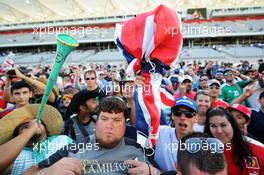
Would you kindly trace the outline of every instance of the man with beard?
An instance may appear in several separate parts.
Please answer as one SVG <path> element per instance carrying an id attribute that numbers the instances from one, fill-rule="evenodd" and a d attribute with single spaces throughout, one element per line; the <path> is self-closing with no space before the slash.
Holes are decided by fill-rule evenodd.
<path id="1" fill-rule="evenodd" d="M 245 87 L 253 81 L 248 77 L 235 70 L 230 69 L 226 69 L 224 72 L 224 77 L 226 81 L 226 83 L 222 85 L 221 94 L 221 98 L 226 102 L 229 104 L 231 104 L 231 102 L 243 94 L 243 88 Z M 238 81 L 236 83 L 234 78 L 235 78 L 234 74 L 236 74 L 244 81 Z"/>
<path id="2" fill-rule="evenodd" d="M 119 97 L 115 96 L 103 98 L 100 104 L 98 120 L 96 122 L 96 133 L 91 138 L 90 143 L 84 144 L 80 147 L 80 142 L 77 147 L 72 147 L 72 144 L 62 149 L 44 161 L 39 163 L 38 166 L 34 166 L 27 171 L 25 175 L 35 174 L 37 173 L 45 175 L 66 174 L 66 173 L 71 174 L 102 174 L 100 175 L 109 174 L 127 174 L 128 166 L 123 162 L 126 160 L 135 159 L 141 161 L 145 161 L 145 157 L 142 148 L 135 141 L 125 138 L 124 137 L 126 125 L 125 120 L 127 109 L 125 102 Z"/>
<path id="3" fill-rule="evenodd" d="M 58 136 L 61 132 L 63 128 L 63 121 L 61 116 L 59 112 L 54 108 L 50 106 L 46 106 L 43 114 L 43 118 L 41 119 L 41 123 L 37 124 L 35 118 L 38 112 L 40 105 L 28 105 L 15 110 L 8 114 L 4 118 L 0 120 L 0 174 L 20 175 L 27 169 L 33 165 L 45 159 L 67 144 L 72 143 L 72 141 L 69 137 L 61 135 Z"/>
<path id="4" fill-rule="evenodd" d="M 100 95 L 96 92 L 85 90 L 81 90 L 81 91 L 74 95 L 67 109 L 66 113 L 63 117 L 67 120 L 65 123 L 65 129 L 64 134 L 79 142 L 89 142 L 90 138 L 89 136 L 95 133 L 95 121 L 97 117 L 95 115 L 95 111 L 97 107 L 97 102 L 96 98 Z"/>

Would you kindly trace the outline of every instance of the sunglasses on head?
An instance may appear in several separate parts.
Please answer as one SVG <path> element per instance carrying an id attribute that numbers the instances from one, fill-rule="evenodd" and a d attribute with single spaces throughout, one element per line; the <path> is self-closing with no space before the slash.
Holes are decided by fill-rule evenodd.
<path id="1" fill-rule="evenodd" d="M 188 118 L 193 118 L 195 114 L 195 113 L 190 111 L 184 110 L 175 110 L 174 112 L 173 110 L 173 115 L 176 115 L 174 116 L 179 117 L 183 114 Z"/>
<path id="2" fill-rule="evenodd" d="M 201 137 L 203 138 L 190 138 L 186 140 L 184 144 L 185 144 L 186 147 L 185 147 L 188 152 L 192 154 L 194 154 L 198 152 L 203 149 L 203 151 L 206 147 L 207 150 L 204 150 L 207 151 L 209 149 L 212 152 L 210 153 L 214 153 L 223 154 L 224 152 L 224 145 L 219 139 L 215 138 L 205 138 Z"/>
<path id="3" fill-rule="evenodd" d="M 85 80 L 95 80 L 95 78 L 85 78 Z"/>

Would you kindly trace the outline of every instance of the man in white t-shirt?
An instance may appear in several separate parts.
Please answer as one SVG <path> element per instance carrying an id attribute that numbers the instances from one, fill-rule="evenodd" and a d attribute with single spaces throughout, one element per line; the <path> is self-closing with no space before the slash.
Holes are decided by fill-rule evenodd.
<path id="1" fill-rule="evenodd" d="M 175 105 L 171 108 L 172 114 L 172 119 L 174 123 L 175 127 L 176 128 L 173 128 L 169 126 L 160 126 L 159 129 L 158 136 L 155 147 L 155 152 L 154 159 L 157 164 L 161 170 L 166 171 L 176 171 L 175 165 L 177 160 L 178 143 L 181 138 L 188 134 L 193 132 L 193 124 L 198 121 L 196 115 L 197 111 L 197 107 L 194 101 L 185 96 L 179 98 L 178 99 L 177 97 Z"/>

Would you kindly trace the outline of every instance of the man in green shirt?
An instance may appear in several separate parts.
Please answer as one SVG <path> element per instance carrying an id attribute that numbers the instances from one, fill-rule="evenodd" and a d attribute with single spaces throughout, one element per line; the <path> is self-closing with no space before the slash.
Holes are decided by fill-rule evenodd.
<path id="1" fill-rule="evenodd" d="M 241 96 L 243 92 L 243 88 L 245 87 L 253 81 L 248 77 L 240 73 L 239 71 L 230 69 L 226 69 L 224 72 L 224 77 L 226 81 L 226 83 L 222 85 L 220 98 L 221 98 L 226 102 L 229 104 L 235 99 L 240 96 Z M 241 81 L 235 81 L 235 74 L 243 80 Z"/>

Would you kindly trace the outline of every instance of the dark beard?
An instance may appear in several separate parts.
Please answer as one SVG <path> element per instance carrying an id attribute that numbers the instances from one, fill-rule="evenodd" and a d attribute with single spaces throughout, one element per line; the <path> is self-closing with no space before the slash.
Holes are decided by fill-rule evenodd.
<path id="1" fill-rule="evenodd" d="M 102 140 L 100 138 L 96 138 L 97 143 L 99 143 L 99 146 L 100 148 L 111 149 L 118 145 L 121 141 L 122 140 L 116 140 L 111 143 L 106 143 Z"/>

